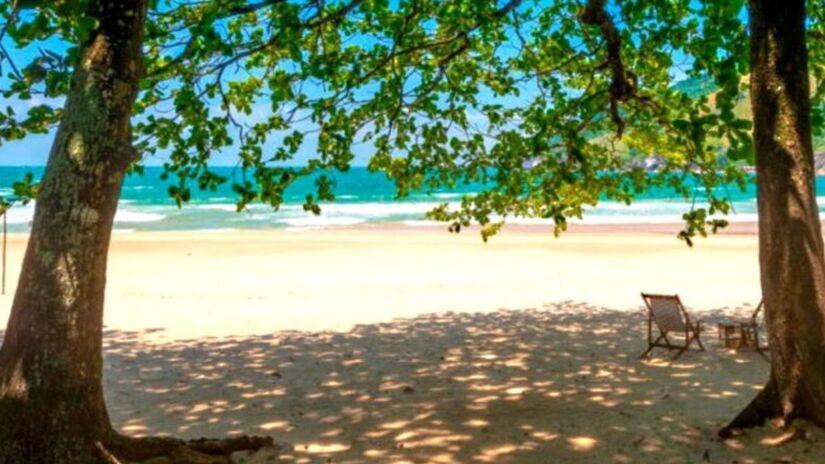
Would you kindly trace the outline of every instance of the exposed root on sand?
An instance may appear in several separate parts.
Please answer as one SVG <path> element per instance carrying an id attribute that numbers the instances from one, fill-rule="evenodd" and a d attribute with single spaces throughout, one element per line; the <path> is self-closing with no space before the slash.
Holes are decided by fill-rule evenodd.
<path id="1" fill-rule="evenodd" d="M 191 440 L 185 440 L 168 437 L 146 437 L 140 438 L 128 437 L 118 434 L 113 434 L 107 446 L 99 446 L 104 458 L 112 464 L 121 464 L 156 460 L 171 464 L 231 464 L 230 457 L 233 453 L 241 451 L 256 451 L 265 447 L 275 447 L 272 438 L 256 436 L 243 436 L 221 439 L 211 439 L 203 438 Z"/>

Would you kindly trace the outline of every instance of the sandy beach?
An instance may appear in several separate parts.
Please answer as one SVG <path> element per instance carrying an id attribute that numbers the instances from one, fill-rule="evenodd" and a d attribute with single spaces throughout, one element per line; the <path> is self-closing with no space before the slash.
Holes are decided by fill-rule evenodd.
<path id="1" fill-rule="evenodd" d="M 442 228 L 378 227 L 300 231 L 150 232 L 115 233 L 111 247 L 106 296 L 105 325 L 114 330 L 164 329 L 156 334 L 157 339 L 172 340 L 190 338 L 271 334 L 283 330 L 349 330 L 356 324 L 387 322 L 397 318 L 444 311 L 477 312 L 536 307 L 548 302 L 581 301 L 617 310 L 635 310 L 641 307 L 640 292 L 679 293 L 687 305 L 701 311 L 757 302 L 760 295 L 755 234 L 737 233 L 700 240 L 691 249 L 674 237 L 678 226 L 636 226 L 581 226 L 557 238 L 545 227 L 511 227 L 484 244 L 477 233 L 449 234 Z M 6 320 L 25 246 L 25 235 L 10 235 L 8 257 L 9 268 L 7 292 L 0 302 L 0 320 Z"/>
<path id="2" fill-rule="evenodd" d="M 825 462 L 825 442 L 821 436 L 774 447 L 782 432 L 770 426 L 724 442 L 715 437 L 716 430 L 742 408 L 766 379 L 768 364 L 755 353 L 723 351 L 709 328 L 703 335 L 707 352 L 691 352 L 672 364 L 662 351 L 644 363 L 636 358 L 645 347 L 641 292 L 679 293 L 691 312 L 710 322 L 748 314 L 760 298 L 755 227 L 747 224 L 689 247 L 675 239 L 676 226 L 579 226 L 557 239 L 544 228 L 509 228 L 485 245 L 476 233 L 449 234 L 440 229 L 383 226 L 311 231 L 142 232 L 114 234 L 110 256 L 106 307 L 105 386 L 111 416 L 118 429 L 134 435 L 167 434 L 191 437 L 249 433 L 269 435 L 290 446 L 281 458 L 284 462 L 546 462 L 687 463 Z M 8 248 L 9 283 L 0 303 L 0 320 L 6 321 L 26 236 L 12 235 Z"/>

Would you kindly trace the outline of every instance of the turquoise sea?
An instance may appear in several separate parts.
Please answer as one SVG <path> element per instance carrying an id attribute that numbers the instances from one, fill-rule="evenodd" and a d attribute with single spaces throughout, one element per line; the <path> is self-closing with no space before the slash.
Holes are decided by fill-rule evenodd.
<path id="1" fill-rule="evenodd" d="M 277 213 L 266 205 L 254 204 L 247 211 L 238 213 L 235 206 L 236 197 L 228 183 L 214 192 L 200 192 L 193 189 L 193 200 L 179 209 L 167 194 L 170 181 L 160 179 L 161 167 L 146 167 L 144 175 L 133 175 L 127 178 L 115 222 L 116 230 L 193 230 L 291 228 L 319 228 L 388 223 L 401 223 L 411 227 L 432 224 L 424 220 L 424 213 L 438 204 L 458 202 L 463 194 L 474 191 L 473 185 L 452 191 L 442 191 L 432 194 L 417 194 L 400 201 L 395 199 L 393 184 L 381 174 L 370 173 L 364 168 L 353 168 L 350 172 L 334 174 L 336 202 L 322 205 L 322 215 L 315 216 L 302 210 L 302 200 L 313 187 L 312 180 L 302 180 L 288 190 L 285 203 Z M 679 222 L 682 214 L 690 208 L 690 203 L 666 190 L 656 190 L 647 193 L 630 206 L 606 201 L 589 211 L 580 222 L 602 224 Z M 755 185 L 750 183 L 745 193 L 736 188 L 728 189 L 736 212 L 727 219 L 733 222 L 756 221 Z M 42 174 L 43 167 L 16 167 L 0 167 L 0 194 L 10 195 L 12 183 L 21 179 L 26 172 L 32 172 L 37 180 Z M 13 232 L 28 232 L 33 210 L 32 204 L 25 206 L 15 206 L 8 213 L 9 230 Z M 510 218 L 509 223 L 534 224 L 551 223 L 543 220 L 524 218 Z M 231 167 L 219 168 L 215 171 L 231 178 L 239 174 Z M 825 176 L 817 179 L 818 191 L 825 192 Z M 820 207 L 825 209 L 825 197 L 821 197 Z"/>

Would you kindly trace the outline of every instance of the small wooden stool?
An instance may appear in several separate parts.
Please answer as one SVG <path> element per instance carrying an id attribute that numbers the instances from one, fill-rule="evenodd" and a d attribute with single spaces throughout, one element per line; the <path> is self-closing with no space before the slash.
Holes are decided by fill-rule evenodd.
<path id="1" fill-rule="evenodd" d="M 723 343 L 724 348 L 729 349 L 739 349 L 749 347 L 755 348 L 757 346 L 751 343 L 751 332 L 750 327 L 745 327 L 745 325 L 740 323 L 717 323 L 718 331 L 718 337 Z"/>
<path id="2" fill-rule="evenodd" d="M 767 359 L 765 351 L 769 350 L 769 346 L 760 345 L 759 334 L 759 330 L 760 324 L 758 318 L 763 308 L 763 302 L 760 301 L 756 309 L 748 320 L 733 321 L 717 324 L 718 330 L 718 337 L 723 343 L 724 348 L 729 349 L 736 349 L 749 348 L 754 350 Z"/>

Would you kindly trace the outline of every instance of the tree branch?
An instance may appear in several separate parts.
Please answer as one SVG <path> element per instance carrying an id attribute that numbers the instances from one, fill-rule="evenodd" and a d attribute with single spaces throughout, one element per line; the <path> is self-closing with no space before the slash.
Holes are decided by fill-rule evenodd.
<path id="1" fill-rule="evenodd" d="M 602 64 L 599 68 L 607 68 L 611 71 L 610 94 L 609 102 L 611 119 L 617 126 L 617 137 L 621 137 L 624 129 L 625 123 L 619 112 L 619 103 L 633 99 L 646 100 L 638 95 L 637 90 L 636 76 L 626 69 L 621 58 L 621 37 L 612 19 L 605 9 L 606 0 L 588 0 L 580 15 L 581 21 L 587 25 L 597 26 L 605 40 L 607 56 L 606 62 Z"/>

